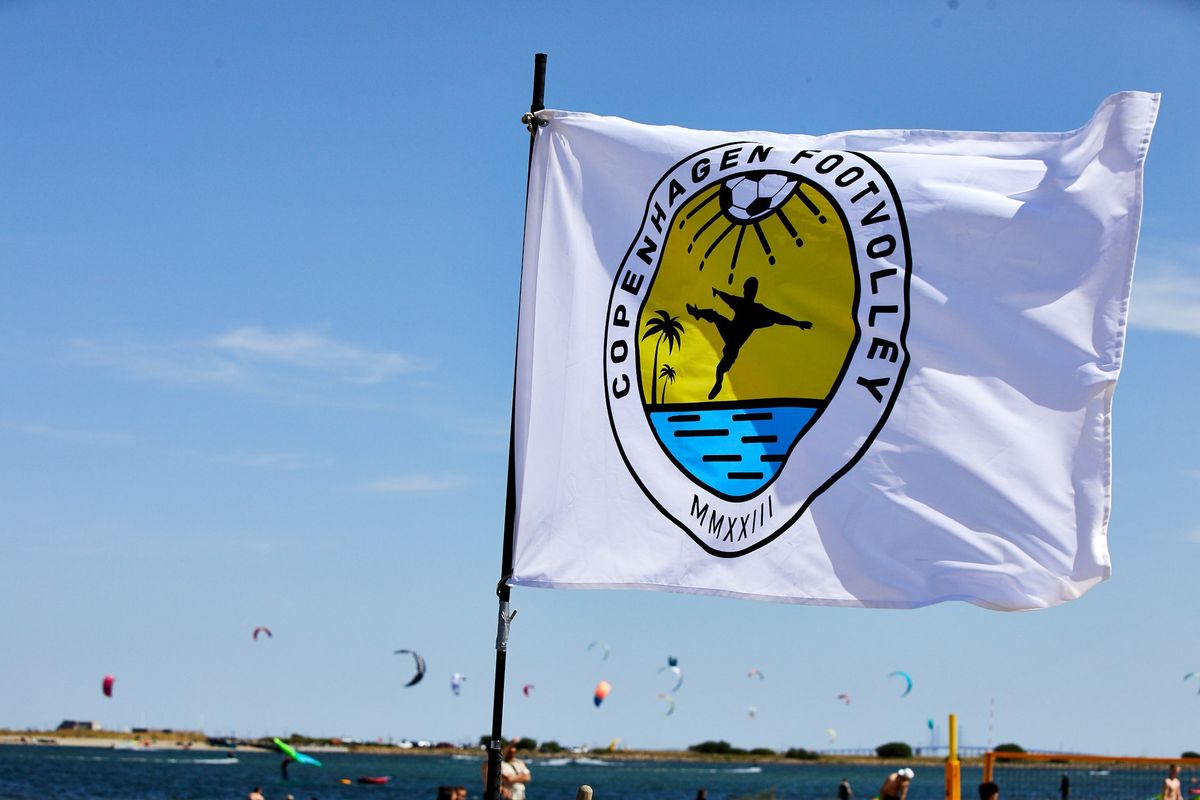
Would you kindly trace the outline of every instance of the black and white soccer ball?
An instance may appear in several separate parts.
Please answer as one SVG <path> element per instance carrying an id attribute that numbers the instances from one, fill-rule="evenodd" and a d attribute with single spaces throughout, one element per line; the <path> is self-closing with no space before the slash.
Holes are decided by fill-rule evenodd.
<path id="1" fill-rule="evenodd" d="M 721 187 L 721 206 L 732 219 L 742 222 L 750 222 L 762 219 L 772 213 L 789 198 L 795 189 L 797 181 L 794 177 L 782 173 L 772 172 L 752 172 L 735 176 L 726 180 Z"/>

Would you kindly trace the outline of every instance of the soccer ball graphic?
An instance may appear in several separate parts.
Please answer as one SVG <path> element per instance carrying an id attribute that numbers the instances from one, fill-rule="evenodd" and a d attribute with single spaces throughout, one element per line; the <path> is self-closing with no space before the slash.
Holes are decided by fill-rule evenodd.
<path id="1" fill-rule="evenodd" d="M 796 179 L 783 173 L 769 172 L 753 172 L 736 176 L 725 181 L 721 188 L 721 206 L 729 216 L 738 222 L 750 222 L 762 219 L 773 212 L 791 196 L 796 186 Z"/>

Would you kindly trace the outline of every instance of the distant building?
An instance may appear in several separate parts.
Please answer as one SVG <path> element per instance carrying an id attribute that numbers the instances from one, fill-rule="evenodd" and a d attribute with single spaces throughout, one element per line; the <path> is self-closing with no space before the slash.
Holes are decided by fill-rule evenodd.
<path id="1" fill-rule="evenodd" d="M 101 730 L 101 726 L 99 722 L 91 721 L 63 720 L 56 729 L 60 731 L 69 730 L 74 730 L 97 731 Z"/>

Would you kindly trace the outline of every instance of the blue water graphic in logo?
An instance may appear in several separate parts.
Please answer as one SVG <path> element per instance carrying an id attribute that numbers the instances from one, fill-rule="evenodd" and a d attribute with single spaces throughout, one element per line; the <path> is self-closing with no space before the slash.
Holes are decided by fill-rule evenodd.
<path id="1" fill-rule="evenodd" d="M 793 405 L 768 407 L 710 408 L 700 405 L 664 411 L 649 411 L 649 418 L 660 442 L 677 463 L 695 479 L 717 492 L 732 498 L 742 498 L 754 494 L 771 481 L 782 465 L 789 450 L 818 411 L 819 404 Z"/>

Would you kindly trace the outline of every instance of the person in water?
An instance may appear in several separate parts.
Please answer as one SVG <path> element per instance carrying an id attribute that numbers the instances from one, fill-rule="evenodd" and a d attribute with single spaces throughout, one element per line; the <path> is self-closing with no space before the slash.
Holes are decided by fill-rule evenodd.
<path id="1" fill-rule="evenodd" d="M 699 308 L 693 304 L 687 304 L 686 309 L 693 318 L 714 324 L 724 343 L 721 359 L 717 365 L 714 384 L 708 396 L 710 400 L 715 398 L 721 389 L 724 377 L 737 359 L 741 349 L 754 331 L 777 325 L 794 326 L 807 331 L 813 324 L 809 321 L 796 320 L 756 302 L 759 281 L 751 275 L 744 283 L 742 296 L 733 295 L 714 288 L 711 293 L 725 302 L 732 309 L 732 318 L 726 318 L 713 309 Z"/>
<path id="2" fill-rule="evenodd" d="M 843 778 L 840 783 L 837 790 L 837 796 L 838 800 L 852 800 L 854 795 L 850 784 L 847 778 Z"/>

